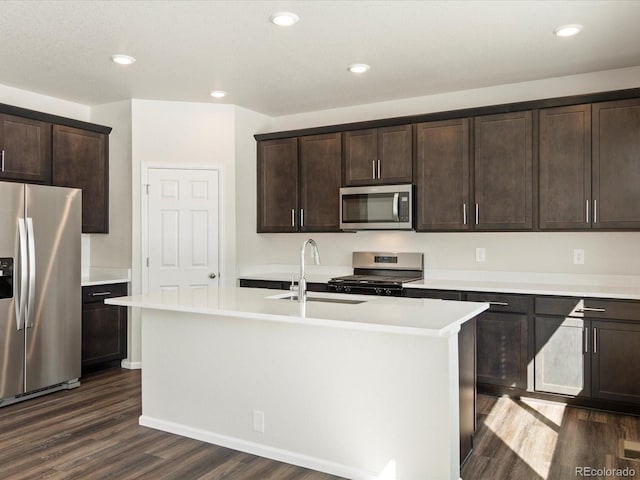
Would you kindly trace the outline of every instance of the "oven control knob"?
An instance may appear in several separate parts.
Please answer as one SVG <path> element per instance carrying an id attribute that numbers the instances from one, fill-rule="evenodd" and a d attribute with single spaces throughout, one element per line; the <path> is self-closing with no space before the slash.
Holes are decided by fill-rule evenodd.
<path id="1" fill-rule="evenodd" d="M 336 292 L 342 292 L 343 288 L 342 286 L 336 286 L 335 289 Z"/>
<path id="2" fill-rule="evenodd" d="M 390 289 L 386 289 L 385 292 L 386 295 L 390 295 L 391 294 L 391 290 Z"/>
<path id="3" fill-rule="evenodd" d="M 345 288 L 344 286 L 344 290 L 346 293 L 350 292 L 351 288 L 347 286 Z"/>
<path id="4" fill-rule="evenodd" d="M 375 291 L 376 295 L 380 295 L 382 293 L 382 289 L 378 288 L 376 288 Z"/>

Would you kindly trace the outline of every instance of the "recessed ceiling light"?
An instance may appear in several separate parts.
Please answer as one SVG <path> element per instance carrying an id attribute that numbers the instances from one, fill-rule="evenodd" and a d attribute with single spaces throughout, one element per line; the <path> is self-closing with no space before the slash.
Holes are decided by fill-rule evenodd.
<path id="1" fill-rule="evenodd" d="M 299 17 L 295 13 L 287 12 L 277 12 L 270 16 L 270 21 L 278 26 L 291 26 L 299 21 Z"/>
<path id="2" fill-rule="evenodd" d="M 366 64 L 353 64 L 348 67 L 348 70 L 353 73 L 357 74 L 361 74 L 367 72 L 370 68 L 370 66 Z"/>
<path id="3" fill-rule="evenodd" d="M 115 63 L 122 65 L 128 65 L 133 64 L 136 60 L 134 57 L 122 54 L 115 54 L 111 56 L 111 60 Z"/>
<path id="4" fill-rule="evenodd" d="M 577 24 L 569 24 L 558 27 L 554 30 L 554 35 L 561 37 L 569 37 L 574 36 L 581 32 L 584 26 Z"/>
<path id="5" fill-rule="evenodd" d="M 214 90 L 210 92 L 210 95 L 215 98 L 222 98 L 226 96 L 227 94 L 227 92 L 219 90 Z"/>

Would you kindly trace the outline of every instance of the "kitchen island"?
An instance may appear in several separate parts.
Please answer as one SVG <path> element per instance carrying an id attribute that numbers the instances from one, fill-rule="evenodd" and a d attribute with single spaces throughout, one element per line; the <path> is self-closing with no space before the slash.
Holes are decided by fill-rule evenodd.
<path id="1" fill-rule="evenodd" d="M 486 303 L 452 302 L 439 300 L 311 294 L 305 304 L 285 298 L 292 293 L 245 288 L 209 288 L 159 292 L 147 295 L 109 299 L 106 303 L 142 308 L 142 414 L 139 424 L 352 479 L 458 480 L 459 474 L 458 348 L 457 335 L 461 325 L 489 307 Z"/>

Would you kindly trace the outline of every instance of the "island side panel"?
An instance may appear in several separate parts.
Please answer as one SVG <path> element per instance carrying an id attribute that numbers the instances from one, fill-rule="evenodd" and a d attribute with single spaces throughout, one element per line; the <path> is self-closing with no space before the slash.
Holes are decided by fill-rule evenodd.
<path id="1" fill-rule="evenodd" d="M 143 365 L 141 424 L 259 455 L 354 479 L 383 478 L 409 480 L 457 480 L 459 476 L 459 453 L 457 336 L 441 338 L 361 331 L 211 315 L 180 313 L 144 309 L 142 317 Z M 264 414 L 264 433 L 254 431 L 254 410 Z"/>

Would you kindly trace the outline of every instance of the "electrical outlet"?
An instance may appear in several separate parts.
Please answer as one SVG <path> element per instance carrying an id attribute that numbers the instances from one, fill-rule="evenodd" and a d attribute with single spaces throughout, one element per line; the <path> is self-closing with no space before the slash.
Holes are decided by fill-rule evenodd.
<path id="1" fill-rule="evenodd" d="M 573 252 L 573 263 L 577 265 L 580 264 L 584 264 L 585 262 L 585 250 L 583 249 L 574 249 Z"/>
<path id="2" fill-rule="evenodd" d="M 253 413 L 253 430 L 257 432 L 264 433 L 265 425 L 265 419 L 264 412 L 256 410 L 254 410 Z"/>
<path id="3" fill-rule="evenodd" d="M 486 249 L 484 248 L 476 248 L 476 262 L 485 262 L 486 260 Z"/>

